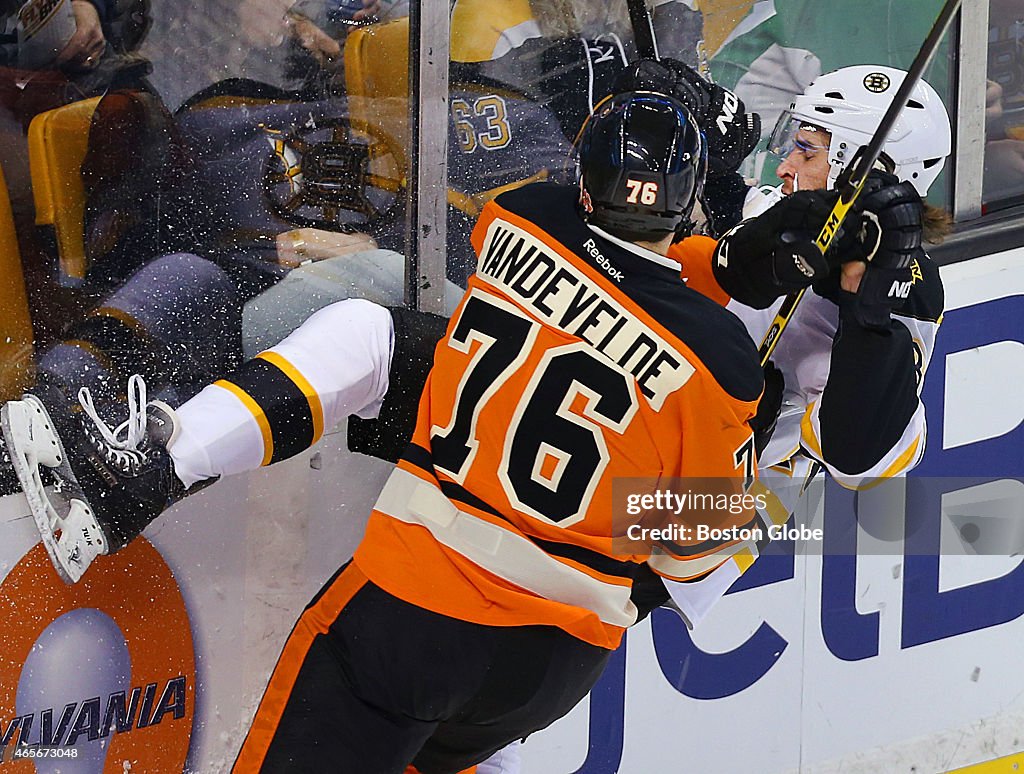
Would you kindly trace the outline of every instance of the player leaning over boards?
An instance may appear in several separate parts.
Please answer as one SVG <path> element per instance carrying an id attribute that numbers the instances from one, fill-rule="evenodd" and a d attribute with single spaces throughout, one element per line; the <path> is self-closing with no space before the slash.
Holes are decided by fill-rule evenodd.
<path id="1" fill-rule="evenodd" d="M 937 267 L 921 248 L 922 218 L 925 238 L 939 242 L 947 227 L 945 213 L 920 203 L 941 170 L 952 145 L 948 115 L 936 91 L 925 82 L 919 82 L 883 148 L 881 161 L 892 174 L 873 172 L 859 205 L 877 215 L 845 226 L 845 244 L 871 244 L 863 254 L 813 282 L 771 357 L 785 379 L 783 407 L 770 441 L 759 455 L 760 484 L 771 488 L 772 520 L 786 520 L 809 480 L 824 468 L 841 485 L 857 488 L 879 478 L 902 475 L 919 463 L 925 448 L 925 413 L 919 397 L 943 309 L 943 291 Z M 782 159 L 777 173 L 783 184 L 766 192 L 750 189 L 744 209 L 746 220 L 722 239 L 714 259 L 679 254 L 688 285 L 722 302 L 741 319 L 754 340 L 761 342 L 786 294 L 801 285 L 769 273 L 761 252 L 771 251 L 782 233 L 794 230 L 810 201 L 823 198 L 831 206 L 836 181 L 859 147 L 868 143 L 906 73 L 892 68 L 868 65 L 848 67 L 821 76 L 783 112 L 771 137 L 770 150 Z M 714 142 L 715 126 L 729 127 L 713 119 L 716 107 L 723 103 L 722 91 L 679 62 L 636 62 L 618 83 L 625 88 L 654 88 L 677 96 L 700 120 Z M 688 626 L 696 625 L 747 567 L 731 560 L 697 583 L 667 585 Z M 852 243 L 849 232 L 862 232 Z"/>
<path id="2" fill-rule="evenodd" d="M 903 474 L 921 459 L 925 445 L 925 416 L 919 396 L 943 309 L 943 291 L 937 268 L 921 247 L 921 228 L 927 241 L 942 241 L 949 220 L 943 211 L 919 204 L 941 171 L 952 144 L 947 112 L 934 88 L 922 81 L 915 88 L 883 150 L 881 161 L 892 174 L 880 173 L 877 180 L 900 183 L 868 197 L 889 203 L 890 227 L 869 261 L 848 263 L 812 288 L 797 311 L 798 327 L 784 335 L 775 354 L 784 373 L 800 365 L 813 368 L 790 380 L 796 390 L 787 396 L 786 412 L 795 412 L 800 423 L 781 419 L 765 461 L 787 460 L 799 446 L 801 455 L 818 460 L 840 483 L 854 487 L 871 478 Z M 771 150 L 783 160 L 777 171 L 786 196 L 802 189 L 832 189 L 851 158 L 851 151 L 869 139 L 906 73 L 872 65 L 849 67 L 821 76 L 781 116 L 771 138 Z M 745 293 L 742 266 L 726 267 L 720 257 L 714 269 L 720 284 L 738 300 Z M 773 315 L 779 303 L 773 301 L 759 315 L 730 304 L 752 331 L 768 328 L 761 323 Z M 747 204 L 747 213 L 764 211 L 753 194 Z M 765 307 L 765 298 L 746 299 L 751 307 Z M 827 363 L 812 359 L 828 353 Z M 826 336 L 826 349 L 818 340 Z"/>
<path id="3" fill-rule="evenodd" d="M 423 773 L 459 771 L 565 714 L 586 694 L 638 611 L 631 597 L 631 579 L 648 557 L 615 555 L 611 548 L 611 481 L 619 476 L 731 477 L 739 488 L 753 469 L 752 419 L 764 384 L 753 344 L 736 318 L 680 281 L 680 264 L 664 255 L 701 189 L 705 160 L 702 136 L 682 104 L 661 94 L 628 92 L 606 103 L 588 124 L 580 144 L 581 187 L 538 184 L 504 194 L 487 206 L 474 232 L 479 268 L 436 351 L 411 442 L 376 503 L 362 545 L 304 612 L 286 644 L 236 764 L 236 771 L 303 771 L 400 772 L 411 762 Z M 45 464 L 79 499 L 61 538 L 82 551 L 123 546 L 217 459 L 248 468 L 296 452 L 357 406 L 372 414 L 388 388 L 391 318 L 386 309 L 351 300 L 324 309 L 280 345 L 174 411 L 146 402 L 141 380 L 133 380 L 134 411 L 122 431 L 111 431 L 94 415 L 88 393 L 80 394 L 85 423 L 45 392 L 5 405 L 4 427 L 33 509 L 48 524 L 36 466 Z M 655 570 L 678 580 L 708 571 L 736 551 L 757 546 L 725 544 L 649 559 Z M 336 333 L 356 329 L 376 331 L 357 342 Z M 714 241 L 699 238 L 692 248 L 710 254 Z M 731 517 L 745 525 L 756 516 L 746 513 Z M 64 553 L 66 572 L 77 557 Z"/>

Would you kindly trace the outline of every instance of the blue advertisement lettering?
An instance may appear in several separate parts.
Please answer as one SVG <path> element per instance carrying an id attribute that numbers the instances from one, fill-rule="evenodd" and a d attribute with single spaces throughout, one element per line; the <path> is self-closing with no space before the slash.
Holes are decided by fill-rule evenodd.
<path id="1" fill-rule="evenodd" d="M 856 509 L 857 493 L 843 488 L 829 478 L 825 487 L 821 612 L 821 629 L 824 641 L 830 652 L 838 658 L 847 661 L 857 661 L 877 656 L 879 651 L 879 612 L 863 614 L 856 609 L 857 528 Z"/>
<path id="2" fill-rule="evenodd" d="M 737 694 L 757 682 L 772 668 L 789 644 L 769 623 L 762 622 L 752 636 L 732 651 L 718 654 L 709 654 L 696 646 L 678 615 L 665 610 L 655 610 L 652 616 L 652 634 L 660 668 L 667 681 L 679 692 L 693 699 L 716 699 Z M 769 545 L 765 553 L 731 589 L 730 593 L 791 579 L 793 575 L 793 545 L 790 540 Z"/>
<path id="3" fill-rule="evenodd" d="M 917 519 L 919 527 L 908 534 L 905 545 L 905 561 L 903 591 L 902 647 L 907 648 L 1009 622 L 1024 614 L 1024 564 L 1018 564 L 1015 569 L 998 578 L 944 591 L 939 590 L 941 524 L 943 517 L 942 496 L 980 486 L 1000 479 L 988 478 L 923 479 L 909 478 L 907 484 L 907 510 L 909 514 L 923 514 L 923 518 Z"/>
<path id="4" fill-rule="evenodd" d="M 625 724 L 625 685 L 628 630 L 619 648 L 612 653 L 601 677 L 590 692 L 589 741 L 587 755 L 582 765 L 574 774 L 614 774 L 618 771 L 622 756 Z"/>
<path id="5" fill-rule="evenodd" d="M 939 333 L 921 398 L 926 406 L 929 431 L 925 455 L 911 476 L 1000 476 L 1017 477 L 1024 474 L 1024 426 L 1024 393 L 1019 388 L 1021 371 L 1024 367 L 1024 296 L 1011 296 L 947 312 Z"/>
<path id="6" fill-rule="evenodd" d="M 922 395 L 928 411 L 929 437 L 923 460 L 907 479 L 908 531 L 906 542 L 903 593 L 902 645 L 903 649 L 1005 623 L 1024 614 L 1024 565 L 1019 565 L 1000 577 L 943 591 L 939 587 L 943 517 L 943 497 L 990 487 L 1001 480 L 1012 486 L 1024 475 L 1024 396 L 1019 389 L 1019 375 L 1024 366 L 1024 340 L 1021 335 L 1024 312 L 1024 296 L 1017 295 L 947 311 Z M 994 503 L 987 495 L 964 510 L 971 521 L 984 525 L 984 512 Z M 1021 548 L 1007 546 L 1007 553 Z"/>

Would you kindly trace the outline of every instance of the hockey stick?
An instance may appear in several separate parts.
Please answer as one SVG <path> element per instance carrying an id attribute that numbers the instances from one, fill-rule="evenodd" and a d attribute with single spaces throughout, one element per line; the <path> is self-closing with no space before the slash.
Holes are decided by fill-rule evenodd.
<path id="1" fill-rule="evenodd" d="M 654 33 L 651 14 L 646 4 L 646 0 L 627 0 L 627 4 L 635 43 L 640 57 L 646 59 L 660 60 L 660 58 Z"/>
<path id="2" fill-rule="evenodd" d="M 626 0 L 631 24 L 638 53 L 641 58 L 660 60 L 653 28 L 651 14 L 646 4 L 646 0 Z M 590 119 L 589 115 L 584 121 L 573 140 L 572 147 L 576 149 Z M 608 94 L 590 108 L 592 115 L 602 104 L 614 95 Z"/>
<path id="3" fill-rule="evenodd" d="M 899 115 L 908 101 L 912 90 L 921 79 L 962 0 L 947 0 L 883 117 L 867 146 L 862 146 L 854 159 L 848 176 L 841 176 L 839 189 L 840 197 L 830 213 L 815 242 L 822 254 L 826 252 L 846 216 L 859 196 L 869 173 L 880 156 L 882 147 L 889 135 Z M 788 295 L 776 315 L 759 348 L 760 363 L 765 366 L 805 292 L 805 288 Z"/>

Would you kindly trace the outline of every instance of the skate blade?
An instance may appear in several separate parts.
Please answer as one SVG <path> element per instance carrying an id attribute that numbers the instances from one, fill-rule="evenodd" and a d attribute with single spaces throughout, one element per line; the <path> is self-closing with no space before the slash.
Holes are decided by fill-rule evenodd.
<path id="1" fill-rule="evenodd" d="M 54 469 L 59 480 L 77 490 L 77 483 L 69 464 L 63 447 L 44 406 L 33 396 L 27 395 L 22 401 L 9 401 L 0 410 L 0 423 L 9 451 L 12 464 L 27 500 L 43 544 L 58 575 L 68 584 L 77 583 L 96 555 L 106 552 L 106 544 L 95 518 L 84 500 L 71 496 L 71 509 L 65 518 L 58 513 L 45 490 L 39 471 L 40 464 Z"/>

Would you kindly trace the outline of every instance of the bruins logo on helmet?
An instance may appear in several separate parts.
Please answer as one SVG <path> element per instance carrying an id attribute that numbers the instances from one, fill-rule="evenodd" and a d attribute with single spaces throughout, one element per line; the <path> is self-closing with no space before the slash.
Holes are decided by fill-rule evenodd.
<path id="1" fill-rule="evenodd" d="M 881 93 L 886 91 L 891 85 L 891 81 L 888 75 L 880 72 L 873 72 L 866 75 L 863 80 L 863 84 L 866 89 L 874 93 Z"/>

